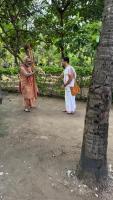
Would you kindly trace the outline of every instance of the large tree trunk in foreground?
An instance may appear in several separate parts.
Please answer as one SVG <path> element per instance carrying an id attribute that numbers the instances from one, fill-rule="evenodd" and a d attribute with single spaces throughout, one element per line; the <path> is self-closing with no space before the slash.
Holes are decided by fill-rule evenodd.
<path id="1" fill-rule="evenodd" d="M 0 104 L 2 104 L 2 96 L 1 87 L 0 90 Z"/>
<path id="2" fill-rule="evenodd" d="M 60 14 L 60 26 L 62 27 L 61 38 L 60 51 L 61 49 L 61 58 L 64 58 L 65 54 L 65 49 L 64 45 L 65 47 L 64 42 L 64 31 L 63 33 L 64 25 L 64 14 L 62 11 Z"/>
<path id="3" fill-rule="evenodd" d="M 79 173 L 83 177 L 92 177 L 96 180 L 101 180 L 106 177 L 107 177 L 107 153 L 108 137 L 109 117 L 109 113 L 112 99 L 111 94 L 113 74 L 113 0 L 105 0 L 105 7 L 103 15 L 103 26 L 101 36 L 100 43 L 97 50 L 95 65 L 91 86 L 90 85 L 88 100 L 86 113 L 84 133 L 82 149 L 80 162 Z"/>

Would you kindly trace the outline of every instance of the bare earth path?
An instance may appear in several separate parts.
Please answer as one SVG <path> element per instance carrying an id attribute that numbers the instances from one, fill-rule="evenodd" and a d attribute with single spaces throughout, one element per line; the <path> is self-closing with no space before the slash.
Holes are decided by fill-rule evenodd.
<path id="1" fill-rule="evenodd" d="M 36 111 L 35 109 L 30 113 L 24 113 L 21 106 L 21 97 L 17 95 L 6 95 L 3 102 L 3 105 L 0 105 L 0 181 L 0 199 L 7 200 L 94 200 L 99 199 L 108 200 L 113 199 L 113 194 L 112 183 L 110 184 L 109 191 L 105 191 L 100 195 L 96 189 L 91 190 L 81 182 L 77 180 L 76 176 L 73 174 L 80 157 L 80 151 L 82 140 L 85 111 L 86 104 L 78 102 L 77 114 L 69 116 L 61 112 L 63 108 L 64 102 L 63 100 L 50 98 L 41 98 L 40 97 Z M 110 122 L 109 139 L 108 158 L 109 164 L 113 165 L 113 110 L 111 110 Z"/>

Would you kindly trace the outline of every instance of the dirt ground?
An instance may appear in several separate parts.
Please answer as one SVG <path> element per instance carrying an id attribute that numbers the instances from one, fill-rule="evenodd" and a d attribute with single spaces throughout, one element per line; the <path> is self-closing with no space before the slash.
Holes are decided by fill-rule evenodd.
<path id="1" fill-rule="evenodd" d="M 22 100 L 20 96 L 16 94 L 14 95 L 8 94 L 4 96 L 4 100 L 2 105 L 0 105 L 0 181 L 0 200 L 94 200 L 99 199 L 108 200 L 113 199 L 113 184 L 112 182 L 113 178 L 110 172 L 110 184 L 108 189 L 99 195 L 97 188 L 90 189 L 80 181 L 74 175 L 77 164 L 79 160 L 83 133 L 85 111 L 86 103 L 77 102 L 77 111 L 75 115 L 71 116 L 61 112 L 64 107 L 64 100 L 51 98 L 39 98 L 36 109 L 33 109 L 31 113 L 24 113 L 22 106 Z M 113 127 L 112 123 L 113 117 L 113 110 L 111 110 L 110 121 L 109 139 L 108 158 L 110 171 L 112 170 L 113 160 Z"/>

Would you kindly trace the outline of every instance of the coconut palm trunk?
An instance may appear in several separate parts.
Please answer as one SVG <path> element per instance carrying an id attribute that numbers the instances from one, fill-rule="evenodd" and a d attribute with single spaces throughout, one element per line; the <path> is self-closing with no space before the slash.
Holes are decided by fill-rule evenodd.
<path id="1" fill-rule="evenodd" d="M 0 90 L 0 104 L 2 104 L 2 96 L 1 87 Z"/>
<path id="2" fill-rule="evenodd" d="M 93 74 L 92 81 L 89 91 L 87 107 L 86 112 L 84 132 L 82 148 L 80 162 L 80 166 L 79 171 L 82 177 L 83 176 L 88 177 L 89 175 L 92 176 L 98 180 L 102 178 L 107 177 L 107 155 L 108 137 L 109 119 L 109 115 L 112 99 L 112 95 L 113 69 L 113 0 L 105 0 L 104 10 L 103 15 L 103 23 L 100 41 L 97 51 L 96 56 L 94 70 Z"/>

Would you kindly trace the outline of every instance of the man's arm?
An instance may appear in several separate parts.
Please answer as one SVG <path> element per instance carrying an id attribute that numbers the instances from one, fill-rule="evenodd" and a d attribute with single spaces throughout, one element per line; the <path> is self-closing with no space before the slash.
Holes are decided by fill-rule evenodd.
<path id="1" fill-rule="evenodd" d="M 64 84 L 64 88 L 65 87 L 70 84 L 73 79 L 73 76 L 69 74 L 68 75 L 69 79 L 68 79 L 67 83 Z"/>
<path id="2" fill-rule="evenodd" d="M 60 77 L 59 75 L 57 79 L 56 78 L 56 83 L 57 83 L 63 78 L 64 74 L 65 73 L 61 73 Z"/>
<path id="3" fill-rule="evenodd" d="M 64 74 L 63 71 L 60 76 L 59 75 L 57 80 L 59 80 L 63 78 Z"/>
<path id="4" fill-rule="evenodd" d="M 24 76 L 29 77 L 33 75 L 34 75 L 35 71 L 34 71 L 30 73 L 26 72 L 26 69 L 25 71 L 23 67 L 21 70 L 21 72 Z"/>

